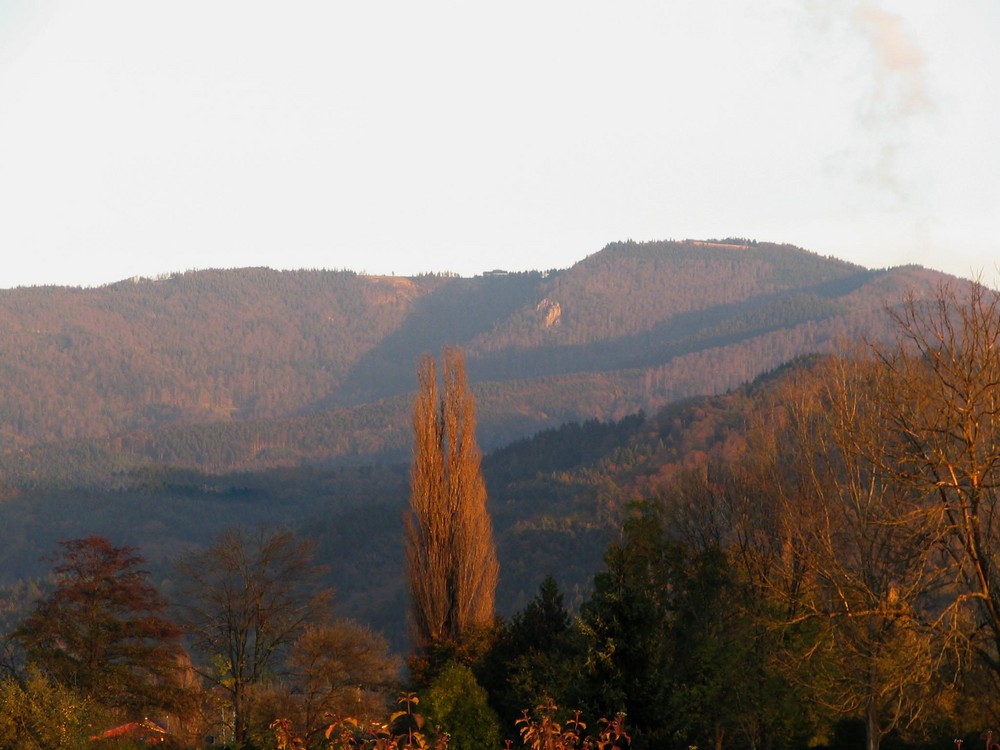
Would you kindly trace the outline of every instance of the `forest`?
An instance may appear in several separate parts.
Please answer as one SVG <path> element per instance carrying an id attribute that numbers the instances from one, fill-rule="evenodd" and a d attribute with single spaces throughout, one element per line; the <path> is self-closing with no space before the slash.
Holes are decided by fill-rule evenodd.
<path id="1" fill-rule="evenodd" d="M 447 345 L 462 346 L 479 405 L 480 440 L 487 451 L 568 421 L 615 420 L 642 410 L 650 414 L 676 399 L 730 390 L 800 355 L 831 350 L 839 340 L 889 335 L 882 309 L 910 287 L 927 294 L 943 276 L 917 267 L 872 271 L 786 245 L 716 246 L 684 242 L 614 243 L 568 269 L 467 278 L 428 275 L 411 278 L 363 276 L 347 271 L 278 272 L 260 268 L 188 272 L 91 288 L 36 287 L 0 291 L 0 477 L 7 490 L 113 484 L 126 470 L 154 465 L 196 468 L 216 473 L 308 464 L 367 464 L 408 460 L 407 416 L 418 357 Z"/>
<path id="2" fill-rule="evenodd" d="M 373 403 L 343 402 L 328 393 L 316 411 L 37 440 L 7 454 L 21 467 L 4 474 L 0 747 L 112 747 L 152 740 L 181 747 L 935 748 L 958 739 L 978 744 L 997 712 L 1000 592 L 996 591 L 1000 305 L 995 291 L 907 271 L 903 277 L 844 268 L 844 278 L 810 279 L 841 306 L 874 277 L 895 293 L 877 335 L 815 340 L 741 385 L 702 384 L 703 394 L 658 403 L 623 399 L 613 372 L 588 372 L 578 363 L 630 356 L 681 368 L 685 356 L 705 357 L 706 367 L 748 347 L 759 352 L 760 337 L 712 352 L 655 354 L 669 336 L 607 328 L 586 344 L 566 342 L 555 373 L 511 383 L 482 378 L 485 348 L 442 349 L 442 408 L 423 374 L 412 388 Z M 441 418 L 436 438 L 476 433 L 488 450 L 482 458 L 481 504 L 500 575 L 492 582 L 488 610 L 425 633 L 416 624 L 434 619 L 417 615 L 417 584 L 437 579 L 433 568 L 413 576 L 415 554 L 439 535 L 415 532 L 419 425 Z M 498 406 L 550 387 L 555 422 L 470 430 L 464 405 L 473 403 L 480 423 L 504 424 Z M 668 262 L 693 248 L 622 243 L 579 264 Z M 775 307 L 735 307 L 701 329 L 708 339 L 724 319 L 759 333 L 796 295 L 778 295 Z M 596 414 L 559 414 L 560 399 L 618 391 L 621 408 Z M 771 254 L 826 268 L 826 260 L 781 246 L 762 246 L 758 264 Z M 259 442 L 266 459 L 236 460 L 238 441 Z M 354 441 L 354 451 L 307 452 L 325 439 Z M 395 434 L 366 425 L 370 409 L 382 409 Z M 737 242 L 696 247 L 715 263 Z M 554 283 L 558 273 L 523 275 L 525 286 Z M 630 371 L 641 388 L 656 389 L 650 369 Z M 154 451 L 174 429 L 177 454 Z M 455 280 L 431 276 L 414 282 L 446 285 Z"/>

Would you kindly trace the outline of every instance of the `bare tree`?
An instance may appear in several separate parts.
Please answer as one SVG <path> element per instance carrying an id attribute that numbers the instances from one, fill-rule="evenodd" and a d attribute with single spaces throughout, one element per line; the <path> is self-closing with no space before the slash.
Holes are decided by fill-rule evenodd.
<path id="1" fill-rule="evenodd" d="M 806 392 L 791 406 L 793 430 L 801 461 L 799 491 L 787 497 L 786 517 L 792 520 L 804 553 L 808 591 L 800 601 L 800 616 L 813 619 L 818 637 L 813 651 L 831 658 L 814 658 L 811 675 L 826 703 L 843 713 L 864 716 L 868 750 L 877 750 L 882 737 L 917 720 L 935 684 L 939 653 L 930 623 L 931 599 L 939 583 L 939 525 L 924 510 L 920 494 L 899 483 L 885 467 L 886 423 L 892 416 L 886 409 L 884 374 L 868 360 L 830 359 L 813 394 Z"/>
<path id="2" fill-rule="evenodd" d="M 393 655 L 385 638 L 365 626 L 351 620 L 340 619 L 326 625 L 310 627 L 294 643 L 289 658 L 292 673 L 290 683 L 293 687 L 300 722 L 305 736 L 309 738 L 316 736 L 331 723 L 330 717 L 352 717 L 358 720 L 380 718 L 387 709 L 387 697 L 395 694 L 391 687 L 398 685 L 400 660 Z"/>
<path id="3" fill-rule="evenodd" d="M 202 674 L 227 694 L 232 712 L 234 737 L 239 745 L 245 744 L 248 735 L 252 690 L 272 678 L 282 652 L 311 624 L 324 622 L 328 616 L 332 592 L 319 584 L 323 569 L 312 563 L 312 545 L 287 531 L 261 528 L 254 534 L 235 528 L 224 531 L 209 548 L 179 563 L 179 606 L 195 647 L 209 662 L 202 667 Z"/>
<path id="4" fill-rule="evenodd" d="M 419 388 L 412 408 L 415 443 L 411 475 L 410 511 L 406 526 L 406 554 L 407 574 L 412 600 L 412 622 L 417 646 L 424 651 L 441 646 L 460 646 L 493 621 L 498 568 L 491 521 L 486 505 L 487 495 L 480 465 L 481 459 L 475 435 L 475 407 L 466 379 L 463 355 L 457 348 L 445 348 L 442 357 L 443 391 L 440 395 L 434 358 L 426 354 L 418 371 Z"/>
<path id="5" fill-rule="evenodd" d="M 916 724 L 933 692 L 940 686 L 935 678 L 944 652 L 932 626 L 940 583 L 940 526 L 926 511 L 921 494 L 899 483 L 885 465 L 887 406 L 882 396 L 887 376 L 870 357 L 827 357 L 788 375 L 780 388 L 759 395 L 745 459 L 725 494 L 724 506 L 736 561 L 775 604 L 766 613 L 786 636 L 777 654 L 784 663 L 783 672 L 799 680 L 806 694 L 827 709 L 865 721 L 868 750 L 875 750 L 886 733 Z"/>
<path id="6" fill-rule="evenodd" d="M 885 467 L 901 483 L 925 495 L 941 525 L 953 575 L 952 604 L 942 621 L 955 635 L 961 634 L 996 674 L 1000 675 L 1000 442 L 1000 296 L 978 282 L 942 286 L 933 300 L 926 301 L 910 296 L 893 315 L 899 331 L 898 349 L 875 349 L 890 385 L 882 394 L 889 416 L 890 449 L 885 454 Z"/>

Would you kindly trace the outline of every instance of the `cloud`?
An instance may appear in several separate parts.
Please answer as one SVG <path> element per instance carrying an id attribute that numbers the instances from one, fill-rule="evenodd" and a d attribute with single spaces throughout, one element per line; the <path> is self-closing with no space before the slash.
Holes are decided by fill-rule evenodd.
<path id="1" fill-rule="evenodd" d="M 918 45 L 908 33 L 902 18 L 877 7 L 871 2 L 863 2 L 855 10 L 854 19 L 868 40 L 876 65 L 875 72 L 881 94 L 892 99 L 887 103 L 893 115 L 905 117 L 924 113 L 933 110 L 925 80 L 925 66 L 923 53 Z"/>
<path id="2" fill-rule="evenodd" d="M 924 118 L 935 111 L 927 80 L 925 58 L 921 47 L 908 28 L 904 17 L 879 7 L 877 0 L 861 0 L 853 9 L 850 20 L 855 31 L 867 44 L 870 87 L 860 100 L 858 116 L 866 146 L 855 153 L 861 160 L 861 179 L 876 187 L 893 200 L 897 208 L 912 211 L 919 200 L 920 186 L 906 168 L 912 163 L 912 129 Z"/>

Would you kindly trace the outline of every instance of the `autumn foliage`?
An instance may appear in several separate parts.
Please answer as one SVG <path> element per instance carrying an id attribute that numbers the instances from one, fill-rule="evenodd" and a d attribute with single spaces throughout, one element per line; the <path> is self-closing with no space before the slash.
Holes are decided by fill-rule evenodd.
<path id="1" fill-rule="evenodd" d="M 466 377 L 461 351 L 449 348 L 442 355 L 443 391 L 439 394 L 435 363 L 429 355 L 423 359 L 418 375 L 419 389 L 413 405 L 414 453 L 411 474 L 410 512 L 406 528 L 406 573 L 412 600 L 411 616 L 416 643 L 424 652 L 442 644 L 461 645 L 492 624 L 496 588 L 499 571 L 475 431 L 475 408 Z"/>
<path id="2" fill-rule="evenodd" d="M 51 593 L 37 602 L 34 610 L 14 633 L 32 661 L 58 682 L 101 704 L 134 713 L 152 709 L 176 709 L 184 703 L 184 691 L 181 685 L 181 630 L 165 616 L 166 603 L 142 569 L 143 559 L 133 547 L 116 547 L 104 538 L 93 536 L 63 542 L 52 571 L 57 581 Z"/>

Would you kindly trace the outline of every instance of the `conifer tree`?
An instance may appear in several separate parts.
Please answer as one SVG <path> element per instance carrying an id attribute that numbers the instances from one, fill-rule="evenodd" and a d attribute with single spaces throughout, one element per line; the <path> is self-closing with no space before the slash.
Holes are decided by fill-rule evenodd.
<path id="1" fill-rule="evenodd" d="M 440 394 L 435 362 L 431 354 L 424 357 L 418 371 L 418 392 L 414 400 L 413 419 L 415 442 L 411 478 L 410 512 L 406 523 L 406 559 L 415 645 L 426 654 L 437 648 L 460 648 L 492 623 L 498 570 L 491 520 L 486 507 L 487 493 L 481 470 L 481 458 L 475 435 L 475 404 L 468 387 L 462 353 L 454 347 L 443 350 Z"/>

